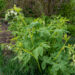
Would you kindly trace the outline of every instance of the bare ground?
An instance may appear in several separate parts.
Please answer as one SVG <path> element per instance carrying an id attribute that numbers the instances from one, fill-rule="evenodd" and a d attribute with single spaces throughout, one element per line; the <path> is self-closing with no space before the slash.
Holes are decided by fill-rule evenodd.
<path id="1" fill-rule="evenodd" d="M 8 29 L 8 25 L 7 22 L 6 22 L 1 23 L 0 21 L 0 26 L 1 24 L 0 29 L 1 29 L 0 34 L 0 43 L 10 43 L 10 39 L 12 38 L 11 33 L 11 32 L 6 29 Z"/>

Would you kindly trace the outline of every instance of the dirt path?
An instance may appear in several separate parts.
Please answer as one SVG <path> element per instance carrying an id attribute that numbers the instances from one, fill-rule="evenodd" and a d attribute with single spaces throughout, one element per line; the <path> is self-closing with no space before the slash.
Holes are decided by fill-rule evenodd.
<path id="1" fill-rule="evenodd" d="M 11 33 L 10 31 L 7 31 L 8 27 L 8 24 L 5 22 L 0 22 L 0 26 L 1 24 L 0 29 L 1 29 L 0 34 L 0 43 L 9 43 L 11 38 L 12 38 Z"/>

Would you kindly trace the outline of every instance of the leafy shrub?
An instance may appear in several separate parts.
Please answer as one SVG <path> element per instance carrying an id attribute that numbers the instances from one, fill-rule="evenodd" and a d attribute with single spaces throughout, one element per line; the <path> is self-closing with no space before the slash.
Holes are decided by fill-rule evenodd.
<path id="1" fill-rule="evenodd" d="M 71 37 L 69 41 L 68 42 L 68 43 L 73 44 L 75 44 L 75 37 Z"/>
<path id="2" fill-rule="evenodd" d="M 69 33 L 71 36 L 70 41 L 69 39 L 69 43 L 74 44 L 75 42 L 75 25 L 70 24 L 69 26 L 68 24 L 68 29 Z"/>
<path id="3" fill-rule="evenodd" d="M 5 5 L 5 0 L 0 0 L 0 17 L 4 16 L 4 12 L 2 11 L 4 10 L 6 3 Z"/>
<path id="4" fill-rule="evenodd" d="M 47 18 L 46 16 L 41 18 L 40 17 L 28 22 L 24 17 L 22 13 L 21 14 L 19 10 L 18 14 L 19 13 L 16 17 L 11 20 L 10 19 L 9 25 L 10 23 L 9 30 L 13 32 L 12 33 L 14 37 L 14 38 L 11 39 L 11 43 L 9 45 L 10 45 L 12 49 L 17 55 L 13 60 L 14 62 L 17 61 L 18 61 L 19 64 L 17 68 L 18 68 L 18 72 L 25 73 L 23 74 L 30 75 L 51 75 L 49 74 L 54 75 L 70 75 L 74 73 L 75 73 L 75 45 L 73 45 L 73 46 L 69 44 L 68 46 L 67 43 L 70 37 L 68 37 L 66 33 L 67 33 L 67 27 L 66 23 L 67 19 L 60 16 L 56 17 L 57 16 L 51 17 L 47 22 Z M 18 10 L 16 6 L 16 9 L 13 8 L 12 10 Z M 14 46 L 12 43 L 15 43 Z"/>
<path id="5" fill-rule="evenodd" d="M 4 0 L 0 0 L 0 11 L 4 8 L 5 4 Z"/>
<path id="6" fill-rule="evenodd" d="M 75 25 L 68 25 L 68 31 L 70 31 L 70 34 L 73 36 L 75 36 Z"/>
<path id="7" fill-rule="evenodd" d="M 70 0 L 70 1 L 62 3 L 61 8 L 57 11 L 59 11 L 59 15 L 60 13 L 61 15 L 66 17 L 69 18 L 72 24 L 75 24 L 75 15 L 74 17 L 75 13 L 75 0 Z"/>

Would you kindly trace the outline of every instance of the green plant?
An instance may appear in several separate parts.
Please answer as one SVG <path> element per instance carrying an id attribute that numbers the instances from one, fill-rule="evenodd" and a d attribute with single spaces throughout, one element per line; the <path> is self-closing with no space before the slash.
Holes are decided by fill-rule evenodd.
<path id="1" fill-rule="evenodd" d="M 16 57 L 13 60 L 13 62 L 17 61 L 19 62 L 18 71 L 19 72 L 23 73 L 27 75 L 51 75 L 49 74 L 54 75 L 70 75 L 74 73 L 75 73 L 75 45 L 71 46 L 73 45 L 67 45 L 67 43 L 70 38 L 70 37 L 67 36 L 67 25 L 66 23 L 67 19 L 60 16 L 56 17 L 57 16 L 54 16 L 50 18 L 49 18 L 45 16 L 41 18 L 40 17 L 28 22 L 21 12 L 19 10 L 18 15 L 9 21 L 10 26 L 9 27 L 8 29 L 11 31 L 12 31 L 12 35 L 15 37 L 11 39 L 11 43 L 9 45 L 10 47 L 11 45 L 11 49 L 16 53 Z M 16 9 L 13 8 L 12 10 L 18 10 L 16 6 Z M 12 43 L 15 43 L 14 46 Z M 9 18 L 6 19 L 9 20 Z M 16 72 L 13 73 L 16 74 Z"/>
<path id="2" fill-rule="evenodd" d="M 68 24 L 68 29 L 69 33 L 71 36 L 70 41 L 69 39 L 69 43 L 74 44 L 75 42 L 75 25 L 70 24 L 69 26 Z"/>
<path id="3" fill-rule="evenodd" d="M 64 16 L 70 19 L 71 24 L 75 24 L 75 15 L 74 17 L 75 13 L 74 10 L 75 12 L 75 0 L 70 0 L 67 2 L 62 3 L 61 8 L 58 9 L 59 12 L 58 13 L 62 15 L 63 16 Z"/>
<path id="4" fill-rule="evenodd" d="M 1 56 L 0 58 L 0 67 L 1 67 L 1 62 L 2 64 Z M 1 55 L 1 45 L 0 47 L 0 57 Z M 0 72 L 1 72 L 1 68 L 0 68 Z"/>
<path id="5" fill-rule="evenodd" d="M 5 0 L 0 0 L 0 16 L 5 6 Z"/>
<path id="6" fill-rule="evenodd" d="M 10 53 L 10 50 L 8 50 L 9 48 L 7 44 L 0 44 L 0 74 L 3 75 L 3 74 L 7 74 L 7 75 L 24 75 L 24 73 L 22 73 L 22 72 L 20 73 L 18 70 L 19 69 L 19 65 L 20 63 L 17 62 L 17 61 L 12 62 L 12 60 L 14 58 L 15 55 L 14 55 L 14 53 Z M 5 48 L 8 48 L 8 49 Z M 6 49 L 6 50 L 5 49 Z M 17 63 L 17 64 L 16 63 Z M 16 64 L 16 65 L 15 65 Z"/>
<path id="7" fill-rule="evenodd" d="M 68 30 L 73 37 L 75 36 L 75 25 L 68 25 Z"/>
<path id="8" fill-rule="evenodd" d="M 0 0 L 0 11 L 3 9 L 5 4 L 4 0 Z"/>

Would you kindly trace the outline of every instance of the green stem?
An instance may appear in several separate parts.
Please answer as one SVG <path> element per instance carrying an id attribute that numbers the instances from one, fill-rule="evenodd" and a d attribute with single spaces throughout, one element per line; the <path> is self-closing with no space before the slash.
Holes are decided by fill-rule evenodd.
<path id="1" fill-rule="evenodd" d="M 29 51 L 25 49 L 22 50 L 34 57 L 38 65 L 39 71 L 42 73 L 39 62 L 33 54 Z"/>
<path id="2" fill-rule="evenodd" d="M 57 59 L 65 47 L 65 46 L 68 41 L 70 37 L 66 40 L 66 41 L 62 48 L 60 50 L 57 55 L 54 59 L 55 61 Z"/>

